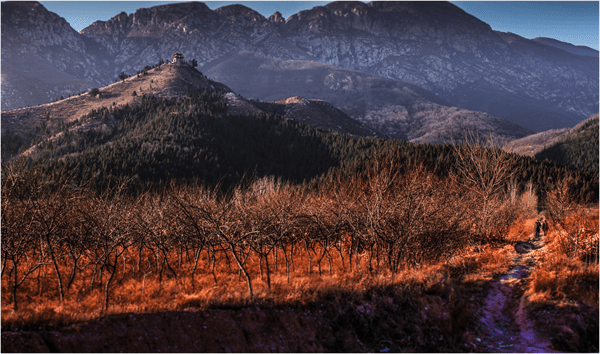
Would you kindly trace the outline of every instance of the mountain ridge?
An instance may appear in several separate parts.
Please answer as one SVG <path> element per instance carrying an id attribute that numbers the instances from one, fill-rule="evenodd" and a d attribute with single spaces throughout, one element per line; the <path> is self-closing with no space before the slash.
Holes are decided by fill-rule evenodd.
<path id="1" fill-rule="evenodd" d="M 379 77 L 356 71 L 308 61 L 274 59 L 257 53 L 243 52 L 207 64 L 200 69 L 213 79 L 223 82 L 242 95 L 266 101 L 278 100 L 294 95 L 310 98 L 319 98 L 331 103 L 356 120 L 392 138 L 421 143 L 446 143 L 452 141 L 461 141 L 465 131 L 478 131 L 483 134 L 490 134 L 502 140 L 520 138 L 533 132 L 509 122 L 487 114 L 452 107 L 450 103 L 417 86 L 397 80 Z"/>
<path id="2" fill-rule="evenodd" d="M 281 60 L 309 60 L 407 82 L 433 93 L 455 106 L 474 111 L 482 111 L 511 121 L 534 131 L 574 126 L 583 119 L 598 111 L 598 63 L 550 46 L 544 46 L 543 50 L 528 42 L 509 40 L 486 24 L 449 3 L 352 3 L 335 2 L 298 13 L 286 19 L 270 20 L 246 7 L 239 5 L 211 10 L 203 3 L 190 3 L 163 5 L 139 10 L 130 15 L 122 13 L 107 21 L 99 21 L 78 33 L 86 59 L 94 62 L 85 78 L 90 81 L 98 71 L 105 85 L 122 71 L 134 73 L 148 63 L 169 57 L 174 51 L 184 51 L 201 65 L 246 50 L 261 53 Z M 7 89 L 14 86 L 17 75 L 3 75 L 3 109 L 31 101 L 22 91 Z M 61 87 L 40 87 L 38 92 L 60 92 Z M 44 59 L 36 54 L 42 60 L 47 60 L 53 66 L 56 62 L 52 56 Z M 12 5 L 3 3 L 3 11 Z M 3 24 L 11 19 L 3 15 Z"/>
<path id="3" fill-rule="evenodd" d="M 2 112 L 2 134 L 15 134 L 22 137 L 42 134 L 51 137 L 64 126 L 80 120 L 91 112 L 103 109 L 139 104 L 141 97 L 145 95 L 167 100 L 180 99 L 193 92 L 199 91 L 208 94 L 219 94 L 223 96 L 222 100 L 226 105 L 226 115 L 241 115 L 265 113 L 281 113 L 282 117 L 323 129 L 360 136 L 384 136 L 378 132 L 351 118 L 327 102 L 320 100 L 307 100 L 300 98 L 294 98 L 286 102 L 265 103 L 248 100 L 236 94 L 227 86 L 208 78 L 187 64 L 166 64 L 147 69 L 133 76 L 97 89 L 97 96 L 93 97 L 90 91 L 52 103 Z M 87 123 L 87 129 L 95 129 L 102 126 L 101 122 Z"/>

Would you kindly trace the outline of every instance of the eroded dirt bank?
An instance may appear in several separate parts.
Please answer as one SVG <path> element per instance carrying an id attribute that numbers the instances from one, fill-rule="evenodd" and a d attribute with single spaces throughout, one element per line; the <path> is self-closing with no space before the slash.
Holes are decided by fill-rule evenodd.
<path id="1" fill-rule="evenodd" d="M 306 312 L 289 309 L 277 311 L 254 308 L 236 310 L 211 310 L 204 312 L 182 312 L 151 314 L 131 314 L 112 316 L 93 322 L 74 325 L 60 330 L 33 332 L 14 332 L 2 334 L 2 351 L 73 352 L 244 352 L 285 351 L 293 352 L 308 351 L 323 351 L 332 345 L 332 328 L 323 322 L 323 317 L 320 313 Z"/>
<path id="2" fill-rule="evenodd" d="M 454 283 L 437 289 L 429 289 L 427 293 L 419 296 L 411 291 L 394 288 L 380 288 L 360 294 L 333 294 L 320 303 L 288 307 L 255 306 L 233 309 L 211 309 L 204 311 L 186 311 L 151 314 L 129 314 L 110 316 L 96 321 L 72 325 L 64 328 L 2 333 L 2 352 L 310 352 L 471 351 L 476 348 L 469 345 L 475 338 L 469 326 L 473 322 L 471 305 L 463 302 L 458 295 L 462 288 Z M 485 295 L 483 291 L 478 297 L 482 301 Z"/>

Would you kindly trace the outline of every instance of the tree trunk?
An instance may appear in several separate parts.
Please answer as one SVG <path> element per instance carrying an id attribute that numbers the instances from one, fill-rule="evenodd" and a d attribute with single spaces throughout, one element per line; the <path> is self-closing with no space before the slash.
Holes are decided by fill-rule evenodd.
<path id="1" fill-rule="evenodd" d="M 266 267 L 266 271 L 267 281 L 268 289 L 270 292 L 271 288 L 270 277 L 270 272 L 268 260 L 268 253 L 267 253 L 264 258 L 265 258 Z"/>
<path id="2" fill-rule="evenodd" d="M 287 281 L 288 285 L 290 281 L 289 275 L 290 271 L 290 267 L 289 262 L 287 255 L 285 251 L 285 245 L 282 245 L 282 248 L 285 262 L 286 266 L 286 271 Z"/>
<path id="3" fill-rule="evenodd" d="M 18 283 L 17 262 L 13 261 L 13 275 L 14 273 L 13 280 L 12 294 L 14 309 L 16 311 L 18 311 L 17 291 L 18 286 Z"/>
<path id="4" fill-rule="evenodd" d="M 245 275 L 251 299 L 252 297 L 253 299 L 253 293 L 250 276 L 244 267 L 236 253 L 233 244 L 229 243 L 231 250 L 241 272 Z"/>
<path id="5" fill-rule="evenodd" d="M 215 258 L 216 258 L 215 254 L 214 247 L 211 246 L 212 263 L 211 266 L 213 276 L 215 284 L 216 285 L 218 284 L 216 275 L 215 270 L 215 265 L 216 261 Z"/>
<path id="6" fill-rule="evenodd" d="M 46 241 L 48 245 L 52 261 L 57 277 L 59 293 L 59 299 L 61 303 L 64 301 L 64 296 L 61 276 L 56 259 L 54 253 L 53 247 L 50 245 L 50 241 L 47 235 L 46 237 Z"/>
<path id="7" fill-rule="evenodd" d="M 104 307 L 104 311 L 107 311 L 109 303 L 109 290 L 110 284 L 113 278 L 114 274 L 116 270 L 116 263 L 115 261 L 115 265 L 112 271 L 108 270 L 110 274 L 105 287 L 105 296 Z"/>
<path id="8" fill-rule="evenodd" d="M 273 249 L 274 265 L 274 271 L 276 274 L 277 270 L 277 248 L 276 245 Z"/>
<path id="9" fill-rule="evenodd" d="M 311 274 L 312 271 L 311 256 L 307 241 L 305 239 L 304 241 L 305 245 L 308 256 L 308 274 Z"/>

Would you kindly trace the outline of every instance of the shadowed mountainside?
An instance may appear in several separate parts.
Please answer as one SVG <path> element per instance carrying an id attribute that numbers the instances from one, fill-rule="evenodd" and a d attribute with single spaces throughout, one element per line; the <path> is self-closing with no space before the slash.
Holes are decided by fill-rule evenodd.
<path id="1" fill-rule="evenodd" d="M 532 132 L 508 121 L 497 118 L 482 112 L 475 112 L 451 106 L 449 103 L 435 95 L 414 85 L 397 80 L 378 77 L 361 72 L 308 61 L 273 59 L 257 53 L 244 52 L 208 63 L 201 69 L 207 76 L 224 83 L 240 94 L 265 101 L 279 100 L 289 96 L 298 95 L 308 98 L 319 98 L 329 102 L 360 122 L 392 138 L 421 143 L 443 143 L 453 140 L 461 140 L 465 131 L 477 131 L 482 134 L 508 140 L 523 137 Z"/>
<path id="2" fill-rule="evenodd" d="M 564 129 L 552 130 L 531 135 L 508 142 L 505 147 L 506 151 L 528 156 L 537 156 L 542 159 L 548 157 L 542 152 L 547 150 L 554 146 L 558 146 L 569 145 L 568 141 L 574 142 L 579 140 L 579 144 L 585 144 L 589 147 L 580 152 L 585 155 L 597 156 L 599 152 L 588 149 L 596 146 L 597 151 L 598 142 L 598 137 L 594 135 L 594 128 L 598 128 L 598 114 L 585 120 L 581 123 L 571 129 Z"/>
<path id="3" fill-rule="evenodd" d="M 570 53 L 583 56 L 588 56 L 596 58 L 600 57 L 599 56 L 599 52 L 588 47 L 584 46 L 577 46 L 550 38 L 541 37 L 533 38 L 533 41 L 546 45 L 561 49 Z"/>
<path id="4" fill-rule="evenodd" d="M 563 165 L 566 165 L 577 168 L 583 168 L 598 173 L 599 169 L 599 119 L 597 114 L 567 132 L 558 140 L 534 155 L 539 160 L 548 159 Z"/>

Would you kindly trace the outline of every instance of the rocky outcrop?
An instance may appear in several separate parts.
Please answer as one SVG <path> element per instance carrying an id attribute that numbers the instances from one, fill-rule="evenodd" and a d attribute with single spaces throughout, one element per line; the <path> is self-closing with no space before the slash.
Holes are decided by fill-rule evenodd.
<path id="1" fill-rule="evenodd" d="M 277 24 L 285 23 L 285 19 L 279 11 L 276 12 L 268 18 L 268 20 L 274 23 L 279 23 Z"/>

